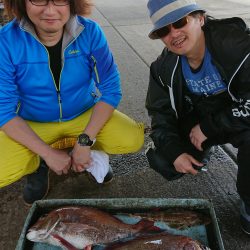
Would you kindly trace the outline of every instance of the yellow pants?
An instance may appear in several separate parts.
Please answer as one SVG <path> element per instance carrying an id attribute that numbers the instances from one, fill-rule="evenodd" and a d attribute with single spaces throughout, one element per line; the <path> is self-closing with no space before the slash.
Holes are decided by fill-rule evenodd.
<path id="1" fill-rule="evenodd" d="M 102 129 L 98 134 L 93 149 L 102 150 L 109 154 L 119 154 L 132 153 L 138 151 L 142 146 L 144 142 L 144 128 L 143 124 L 137 123 L 127 116 L 116 110 L 115 110 L 112 116 Z M 39 167 L 40 157 L 22 145 L 9 138 L 4 132 L 0 130 L 0 187 L 6 186 L 18 180 L 24 176 L 33 172 Z M 73 147 L 76 141 L 76 137 L 81 133 L 82 133 L 90 118 L 92 112 L 92 108 L 75 119 L 65 122 L 58 122 L 42 123 L 26 121 L 30 126 L 40 137 L 43 140 L 54 148 L 63 149 Z"/>

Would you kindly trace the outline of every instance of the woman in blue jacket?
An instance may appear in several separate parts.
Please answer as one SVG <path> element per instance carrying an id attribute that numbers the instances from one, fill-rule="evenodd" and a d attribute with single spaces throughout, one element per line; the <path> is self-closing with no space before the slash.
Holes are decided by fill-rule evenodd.
<path id="1" fill-rule="evenodd" d="M 88 1 L 68 0 L 5 0 L 5 7 L 9 14 L 14 14 L 15 18 L 0 30 L 0 129 L 0 187 L 8 185 L 28 174 L 27 183 L 24 189 L 23 196 L 25 202 L 30 204 L 46 195 L 48 190 L 48 167 L 58 175 L 67 174 L 70 168 L 77 172 L 84 171 L 89 165 L 91 161 L 90 152 L 91 145 L 95 149 L 104 151 L 110 154 L 120 154 L 138 151 L 143 144 L 144 139 L 142 126 L 116 110 L 121 98 L 121 91 L 119 74 L 105 37 L 100 27 L 94 22 L 82 16 L 90 13 L 91 5 Z M 73 147 L 71 155 L 61 149 Z M 109 172 L 109 177 L 113 175 Z"/>

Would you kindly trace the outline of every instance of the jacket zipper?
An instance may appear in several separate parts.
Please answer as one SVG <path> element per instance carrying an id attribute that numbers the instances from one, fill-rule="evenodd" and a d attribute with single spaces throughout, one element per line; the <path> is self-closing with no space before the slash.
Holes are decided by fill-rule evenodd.
<path id="1" fill-rule="evenodd" d="M 169 89 L 170 100 L 172 108 L 175 112 L 177 119 L 178 117 L 177 111 L 176 109 L 174 97 L 173 90 L 173 80 L 175 72 L 179 62 L 179 57 L 178 55 L 177 60 L 175 66 L 173 70 L 173 73 L 172 73 L 170 86 L 169 87 L 167 83 L 167 86 Z M 162 80 L 159 75 L 160 82 L 163 84 Z"/>
<path id="2" fill-rule="evenodd" d="M 97 62 L 94 56 L 92 55 L 91 57 L 94 63 L 94 69 L 97 81 L 97 83 L 100 83 L 99 74 L 98 75 L 97 65 L 96 67 Z"/>
<path id="3" fill-rule="evenodd" d="M 76 37 L 64 48 L 62 56 L 62 64 L 59 80 L 59 91 L 57 88 L 55 83 L 55 79 L 54 82 L 57 92 L 60 111 L 60 120 L 58 121 L 62 121 L 62 101 L 60 93 L 60 91 L 61 77 L 65 62 L 64 55 L 65 51 L 77 38 L 80 34 Z M 53 76 L 52 72 L 51 73 Z M 54 77 L 53 78 L 54 80 Z"/>
<path id="4" fill-rule="evenodd" d="M 231 93 L 230 88 L 231 83 L 233 79 L 237 73 L 240 69 L 243 64 L 247 59 L 250 55 L 250 53 L 248 54 L 247 54 L 238 67 L 233 75 L 229 81 L 228 86 L 228 91 L 233 101 L 240 103 L 244 100 L 238 99 Z"/>
<path id="5" fill-rule="evenodd" d="M 46 51 L 48 55 L 49 64 L 49 68 L 53 81 L 57 94 L 58 101 L 59 107 L 59 122 L 61 122 L 62 118 L 62 104 L 61 104 L 62 102 L 60 92 L 60 79 L 59 82 L 59 88 L 57 88 L 53 73 L 52 72 L 50 64 L 50 56 L 48 51 L 46 47 L 42 44 L 46 50 Z"/>
<path id="6" fill-rule="evenodd" d="M 19 101 L 18 100 L 17 109 L 16 107 L 16 112 L 14 113 L 18 114 L 21 106 L 21 102 Z"/>
<path id="7" fill-rule="evenodd" d="M 46 47 L 40 42 L 45 49 L 46 51 L 48 56 L 49 68 L 53 81 L 57 94 L 58 101 L 59 107 L 59 122 L 63 121 L 62 120 L 62 104 L 61 104 L 62 102 L 60 92 L 60 79 L 59 82 L 59 88 L 57 88 L 53 73 L 52 72 L 50 64 L 50 56 L 48 51 Z"/>
<path id="8" fill-rule="evenodd" d="M 57 88 L 55 81 L 54 76 L 51 70 L 50 63 L 50 58 L 49 53 L 46 47 L 31 33 L 20 26 L 20 28 L 32 35 L 35 39 L 36 40 L 44 47 L 48 55 L 49 64 L 49 68 L 54 84 L 57 94 L 58 101 L 59 107 L 59 122 L 63 121 L 62 120 L 62 101 L 60 91 L 61 75 L 63 70 L 64 64 L 64 53 L 67 48 L 77 39 L 80 34 L 76 37 L 64 48 L 63 53 L 63 58 L 62 62 L 63 62 L 60 74 L 59 81 L 59 88 Z M 19 111 L 20 107 L 20 105 L 18 105 L 17 109 L 17 113 Z"/>

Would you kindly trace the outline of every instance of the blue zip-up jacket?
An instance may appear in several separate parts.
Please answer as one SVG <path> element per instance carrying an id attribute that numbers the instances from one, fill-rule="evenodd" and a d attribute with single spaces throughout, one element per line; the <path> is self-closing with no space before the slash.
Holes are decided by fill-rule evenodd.
<path id="1" fill-rule="evenodd" d="M 88 19 L 77 16 L 72 16 L 65 27 L 62 45 L 62 67 L 58 89 L 56 85 L 50 67 L 49 55 L 47 49 L 38 39 L 31 24 L 25 20 L 19 22 L 15 19 L 0 30 L 0 127 L 15 117 L 19 116 L 26 120 L 41 122 L 46 122 L 65 121 L 70 120 L 78 116 L 93 106 L 99 101 L 107 103 L 116 108 L 120 102 L 121 96 L 120 77 L 112 55 L 109 48 L 105 37 L 99 25 Z"/>

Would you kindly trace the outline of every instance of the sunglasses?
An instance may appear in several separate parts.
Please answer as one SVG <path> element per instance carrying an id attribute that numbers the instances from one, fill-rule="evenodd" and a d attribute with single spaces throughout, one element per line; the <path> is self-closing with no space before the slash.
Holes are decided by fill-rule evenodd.
<path id="1" fill-rule="evenodd" d="M 179 29 L 185 26 L 188 22 L 188 16 L 186 16 L 177 21 L 173 23 L 163 27 L 164 28 L 161 28 L 155 31 L 154 33 L 158 38 L 162 38 L 168 35 L 171 31 L 171 27 L 172 25 L 175 29 Z"/>
<path id="2" fill-rule="evenodd" d="M 44 6 L 48 5 L 48 4 L 50 0 L 29 0 L 33 5 L 38 6 Z M 55 6 L 63 6 L 68 5 L 70 4 L 70 0 L 51 0 Z"/>

